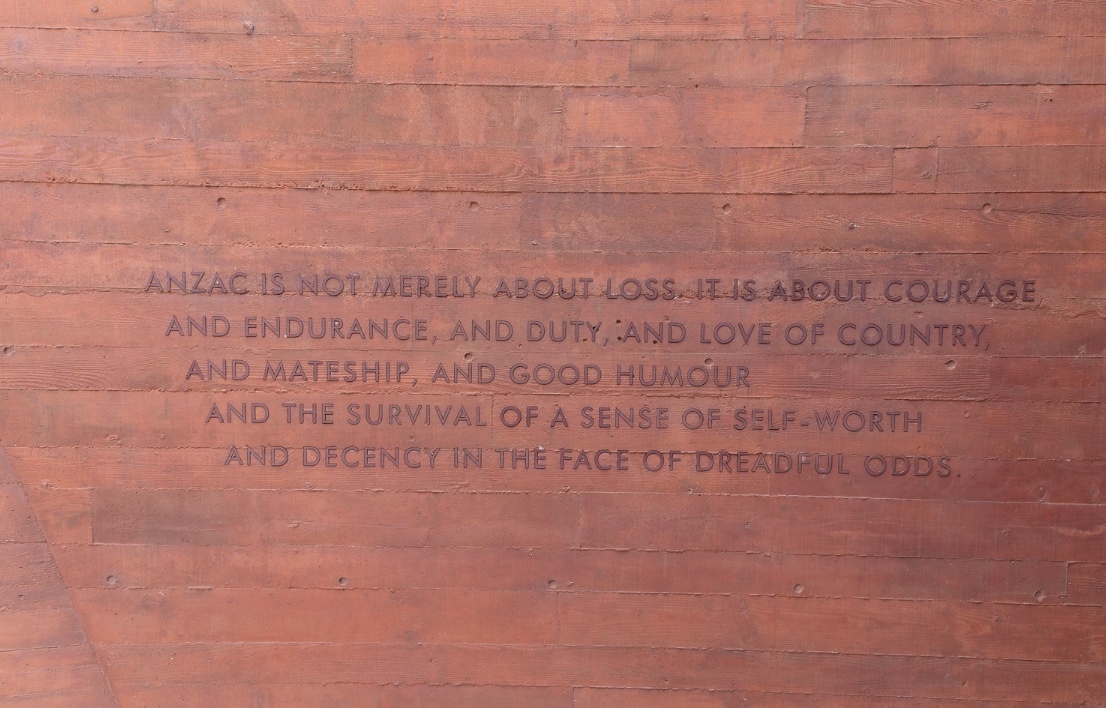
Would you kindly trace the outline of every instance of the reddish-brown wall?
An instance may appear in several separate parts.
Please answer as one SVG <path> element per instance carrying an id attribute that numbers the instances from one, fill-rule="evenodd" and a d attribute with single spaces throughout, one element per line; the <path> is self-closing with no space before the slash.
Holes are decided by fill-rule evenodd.
<path id="1" fill-rule="evenodd" d="M 863 706 L 1106 702 L 1106 94 L 1106 7 L 1101 1 L 568 0 L 498 3 L 443 0 L 8 0 L 0 13 L 0 694 L 33 705 Z M 426 340 L 244 337 L 245 316 L 426 321 Z M 672 278 L 674 299 L 495 297 L 497 281 L 541 278 Z M 403 362 L 411 369 L 397 382 L 262 381 L 265 361 Z M 435 469 L 303 466 L 301 447 L 442 448 Z M 830 454 L 849 471 L 696 471 L 696 452 Z M 378 403 L 476 410 L 487 425 L 348 425 L 346 406 Z M 1014 300 L 888 302 L 883 287 L 893 280 L 988 283 L 1015 282 Z M 748 386 L 631 386 L 614 380 L 618 365 L 748 369 Z M 481 277 L 474 297 L 373 297 L 374 279 L 407 275 Z M 583 428 L 582 407 L 670 408 L 668 430 Z M 818 432 L 816 413 L 853 410 L 922 417 L 921 429 Z M 595 385 L 515 385 L 506 376 L 512 364 L 595 365 L 605 378 Z M 771 297 L 773 284 L 870 280 L 865 302 Z M 343 295 L 261 295 L 261 274 L 343 276 Z M 248 294 L 159 292 L 173 273 L 244 274 Z M 845 344 L 868 324 L 934 328 L 930 344 Z M 578 342 L 526 341 L 527 320 L 603 322 Z M 700 323 L 772 324 L 764 343 L 700 343 Z M 558 468 L 559 449 L 628 451 L 624 471 Z M 796 413 L 787 430 L 734 430 L 736 409 Z M 466 342 L 449 334 L 472 321 L 511 321 L 513 340 Z M 334 403 L 335 424 L 284 423 L 284 402 Z M 687 326 L 684 343 L 626 341 L 629 322 Z M 227 337 L 178 336 L 171 322 L 223 315 L 235 326 Z M 231 450 L 286 445 L 293 457 L 285 466 L 237 465 Z M 211 359 L 249 362 L 248 379 L 207 381 L 188 372 Z M 495 367 L 488 384 L 434 380 L 438 365 Z M 270 421 L 218 423 L 211 407 L 267 404 Z M 931 458 L 931 474 L 867 474 L 864 464 Z M 548 453 L 548 470 L 501 465 L 496 448 Z M 816 344 L 786 342 L 790 324 L 826 332 Z M 671 468 L 645 469 L 648 450 L 683 453 Z M 710 430 L 680 418 L 689 409 L 721 411 Z M 538 411 L 533 426 L 503 424 L 511 406 Z M 455 466 L 454 448 L 483 449 L 482 465 Z M 755 280 L 753 302 L 731 298 L 734 280 Z M 720 299 L 700 298 L 699 279 L 720 278 Z M 550 427 L 558 405 L 569 427 Z"/>

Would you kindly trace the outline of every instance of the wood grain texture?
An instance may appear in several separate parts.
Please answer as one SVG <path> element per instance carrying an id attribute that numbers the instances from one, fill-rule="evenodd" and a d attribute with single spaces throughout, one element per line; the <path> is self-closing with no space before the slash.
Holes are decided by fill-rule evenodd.
<path id="1" fill-rule="evenodd" d="M 177 187 L 27 183 L 0 183 L 7 207 L 0 215 L 0 227 L 7 241 L 29 240 L 83 243 L 160 243 L 327 246 L 353 242 L 385 247 L 544 251 L 566 254 L 594 245 L 609 250 L 681 253 L 709 248 L 722 253 L 758 251 L 818 251 L 817 243 L 831 238 L 839 251 L 902 251 L 914 253 L 1102 252 L 1103 195 L 1091 193 L 1003 193 L 948 195 L 761 195 L 512 194 L 264 189 Z"/>
<path id="2" fill-rule="evenodd" d="M 576 498 L 562 494 L 468 494 L 280 492 L 238 492 L 175 490 L 101 490 L 95 490 L 93 534 L 98 543 L 196 543 L 210 545 L 246 542 L 357 545 L 536 547 L 546 544 L 570 546 L 575 538 Z"/>
<path id="3" fill-rule="evenodd" d="M 723 648 L 804 651 L 832 651 L 871 654 L 910 654 L 924 656 L 1007 657 L 1039 661 L 1097 661 L 1102 654 L 1103 628 L 1094 622 L 1101 610 L 1091 607 L 1040 607 L 1033 605 L 956 604 L 935 601 L 823 600 L 804 598 L 734 598 L 679 595 L 621 595 L 570 593 L 561 596 L 560 632 L 566 643 L 605 646 L 655 646 L 660 640 L 671 646 L 696 647 L 705 643 Z"/>
<path id="4" fill-rule="evenodd" d="M 791 146 L 802 144 L 802 123 L 805 101 L 801 92 L 790 89 L 764 89 L 640 90 L 612 91 L 608 89 L 590 90 L 568 89 L 564 95 L 565 143 L 575 145 L 657 146 L 674 144 L 716 146 Z"/>
<path id="5" fill-rule="evenodd" d="M 1092 0 L 1070 0 L 1062 2 L 1041 2 L 1037 0 L 1015 0 L 1011 2 L 966 3 L 959 0 L 888 0 L 872 3 L 858 3 L 847 0 L 809 0 L 805 3 L 804 34 L 809 37 L 835 38 L 1009 36 L 1104 36 L 1106 29 L 1100 7 Z"/>
<path id="6" fill-rule="evenodd" d="M 852 695 L 858 682 L 865 687 L 863 695 L 904 698 L 959 698 L 1010 701 L 1029 694 L 1055 701 L 1096 700 L 1102 672 L 1098 665 L 1028 661 L 744 651 L 570 647 L 499 647 L 424 645 L 319 644 L 295 646 L 261 644 L 117 645 L 104 649 L 118 677 L 128 683 L 161 681 L 164 685 L 210 681 L 215 683 L 274 682 L 324 683 L 330 681 L 377 684 L 399 675 L 411 683 L 534 686 L 571 683 L 596 686 L 618 683 L 627 688 L 647 688 L 653 686 L 659 671 L 669 679 L 670 688 L 805 693 L 840 699 Z"/>
<path id="7" fill-rule="evenodd" d="M 654 310 L 686 310 L 689 315 L 708 315 L 720 300 L 734 301 L 733 279 L 749 283 L 754 295 L 740 287 L 737 302 L 749 314 L 785 305 L 799 311 L 828 312 L 828 308 L 912 306 L 960 313 L 988 309 L 1002 312 L 1040 310 L 1053 300 L 1092 304 L 1101 298 L 1095 288 L 1106 254 L 977 254 L 968 265 L 962 256 L 951 254 L 872 253 L 852 254 L 767 251 L 740 255 L 688 254 L 678 263 L 658 263 L 656 273 L 672 280 L 671 297 L 619 297 L 618 284 L 640 271 L 627 262 L 636 252 L 610 249 L 600 254 L 541 252 L 527 249 L 491 253 L 475 249 L 456 250 L 437 257 L 452 270 L 441 290 L 435 278 L 420 292 L 386 288 L 388 281 L 427 273 L 412 258 L 412 249 L 352 243 L 323 253 L 308 246 L 285 246 L 277 258 L 253 244 L 193 247 L 177 244 L 83 244 L 20 240 L 7 245 L 11 258 L 0 270 L 13 293 L 20 289 L 77 293 L 84 290 L 138 294 L 170 302 L 187 303 L 204 294 L 209 302 L 264 302 L 260 272 L 283 273 L 288 283 L 276 303 L 294 307 L 294 295 L 357 304 L 370 300 L 399 307 L 438 302 L 442 308 L 468 297 L 470 311 L 490 301 L 505 314 L 524 314 L 530 303 L 544 300 L 546 307 L 594 307 L 616 299 L 624 312 L 642 316 Z M 565 295 L 528 291 L 517 297 L 516 277 L 530 282 L 548 276 L 560 266 L 573 274 L 560 277 Z M 329 274 L 342 276 L 342 292 L 313 291 Z M 713 299 L 704 282 L 707 278 L 718 280 Z M 820 285 L 809 291 L 814 282 L 831 285 L 828 295 Z M 180 286 L 183 272 L 190 272 L 185 289 Z M 462 297 L 454 296 L 454 272 Z M 582 278 L 591 278 L 586 298 Z M 777 281 L 785 285 L 786 293 L 775 291 Z M 650 259 L 664 261 L 664 249 Z M 40 273 L 48 263 L 54 269 L 46 275 Z M 578 279 L 574 298 L 570 282 Z M 499 289 L 505 279 L 511 292 Z M 861 279 L 869 281 L 861 294 Z"/>
<path id="8" fill-rule="evenodd" d="M 0 27 L 45 28 L 74 29 L 78 28 L 122 30 L 146 30 L 154 28 L 154 18 L 151 11 L 154 7 L 152 0 L 105 0 L 94 5 L 82 5 L 66 3 L 39 2 L 35 0 L 13 0 L 0 9 Z"/>
<path id="9" fill-rule="evenodd" d="M 1106 90 L 1100 85 L 1086 86 L 1047 86 L 835 87 L 814 87 L 808 92 L 807 139 L 810 144 L 841 145 L 946 146 L 952 147 L 1059 144 L 1101 145 L 1106 139 L 1101 122 L 1095 119 L 1106 111 Z"/>
<path id="10" fill-rule="evenodd" d="M 1106 602 L 1106 566 L 1100 563 L 1077 563 L 1069 565 L 1068 576 L 1069 597 L 1071 602 L 1102 607 Z"/>
<path id="11" fill-rule="evenodd" d="M 977 38 L 915 39 L 732 41 L 677 42 L 673 41 L 641 41 L 632 43 L 630 80 L 661 86 L 735 85 L 758 86 L 861 85 L 1052 84 L 1102 84 L 1105 74 L 1106 43 L 1099 37 L 1057 37 L 1027 38 L 985 37 Z M 992 61 L 1001 54 L 1005 61 Z"/>
<path id="12" fill-rule="evenodd" d="M 11 134 L 107 137 L 129 134 L 172 139 L 195 139 L 240 142 L 325 141 L 388 145 L 556 145 L 563 127 L 551 118 L 563 108 L 562 90 L 551 88 L 476 87 L 311 82 L 99 77 L 45 77 L 18 75 L 3 81 L 5 92 L 18 101 L 19 112 L 6 113 L 0 131 Z M 774 98 L 770 93 L 760 99 L 762 104 Z M 604 145 L 594 141 L 573 144 Z"/>
<path id="13" fill-rule="evenodd" d="M 85 30 L 23 29 L 0 29 L 0 70 L 7 72 L 40 72 L 59 75 L 191 77 L 320 80 L 333 80 L 352 75 L 353 54 L 350 39 L 306 36 L 265 37 L 156 32 L 120 32 Z"/>
<path id="14" fill-rule="evenodd" d="M 677 701 L 682 705 L 698 708 L 726 708 L 754 700 L 757 705 L 787 707 L 824 705 L 828 702 L 867 708 L 883 708 L 902 704 L 903 698 L 875 697 L 864 695 L 843 695 L 832 697 L 816 694 L 802 694 L 783 692 L 756 692 L 727 690 L 583 688 L 574 690 L 575 706 L 586 708 L 649 708 L 668 705 L 668 701 Z M 947 702 L 942 700 L 910 697 L 911 704 L 921 706 L 940 706 Z M 972 701 L 984 705 L 999 703 L 1010 705 L 1030 705 L 1017 702 Z"/>
<path id="15" fill-rule="evenodd" d="M 376 685 L 357 682 L 341 684 L 293 683 L 276 680 L 268 684 L 195 682 L 167 685 L 154 681 L 117 684 L 114 689 L 121 702 L 128 705 L 190 706 L 200 704 L 235 705 L 351 705 L 356 704 L 430 707 L 447 703 L 460 708 L 482 708 L 488 706 L 538 705 L 556 708 L 570 708 L 575 707 L 573 689 L 560 687 L 481 685 Z"/>
<path id="16" fill-rule="evenodd" d="M 918 556 L 921 549 L 936 556 L 1034 558 L 1055 554 L 1075 560 L 1084 553 L 1093 558 L 1100 552 L 1104 530 L 1096 520 L 1096 505 L 991 504 L 903 501 L 808 499 L 687 496 L 663 509 L 653 509 L 654 518 L 644 517 L 629 495 L 589 495 L 581 501 L 581 547 L 669 550 L 682 547 L 692 537 L 703 549 L 781 552 L 845 552 L 868 555 Z M 934 539 L 927 531 L 934 524 L 954 526 L 963 534 L 955 538 Z M 816 533 L 801 535 L 792 531 L 799 517 Z"/>
<path id="17" fill-rule="evenodd" d="M 969 191 L 985 182 L 998 191 L 1036 191 L 1040 185 L 1047 183 L 1053 192 L 1086 191 L 1100 192 L 1106 190 L 1102 167 L 1106 158 L 1106 150 L 1100 145 L 1086 147 L 1069 145 L 1026 147 L 1020 146 L 940 149 L 939 156 L 940 165 L 937 172 L 938 188 L 943 191 Z"/>
<path id="18" fill-rule="evenodd" d="M 373 0 L 287 0 L 281 3 L 229 2 L 206 0 L 184 3 L 178 0 L 153 0 L 156 27 L 165 30 L 240 33 L 247 21 L 255 32 L 269 34 L 345 34 L 362 33 L 377 37 L 407 38 L 412 37 L 471 39 L 628 39 L 649 37 L 698 38 L 760 38 L 797 36 L 801 29 L 801 0 L 778 0 L 767 4 L 758 0 L 696 0 L 689 2 L 662 1 L 644 4 L 589 0 L 535 0 L 524 5 L 508 6 L 493 2 L 460 2 L 456 0 L 404 0 L 398 3 Z"/>
<path id="19" fill-rule="evenodd" d="M 513 192 L 524 191 L 577 192 L 602 191 L 650 192 L 661 186 L 668 192 L 806 193 L 890 192 L 890 150 L 873 148 L 552 148 L 367 146 L 338 148 L 329 143 L 248 143 L 154 139 L 139 141 L 116 138 L 9 138 L 0 141 L 0 179 L 18 181 L 169 185 L 269 186 L 344 189 Z"/>
<path id="20" fill-rule="evenodd" d="M 422 547 L 379 547 L 320 545 L 235 546 L 79 544 L 59 551 L 59 565 L 70 588 L 108 589 L 211 588 L 326 589 L 466 589 L 486 591 L 616 593 L 620 592 L 729 594 L 739 586 L 749 596 L 793 596 L 800 580 L 803 598 L 842 598 L 865 592 L 864 598 L 1058 604 L 1078 601 L 1072 591 L 1090 584 L 1089 580 L 1076 583 L 1072 576 L 1094 578 L 1101 566 L 1055 562 L 766 554 L 689 551 L 676 553 L 559 549 L 516 549 L 453 547 L 448 554 Z"/>
<path id="21" fill-rule="evenodd" d="M 620 85 L 629 82 L 631 43 L 624 41 L 560 40 L 456 40 L 386 39 L 358 38 L 354 43 L 353 76 L 359 80 L 384 83 L 531 85 Z"/>
<path id="22" fill-rule="evenodd" d="M 203 642 L 378 643 L 402 642 L 504 644 L 549 644 L 557 641 L 557 596 L 548 592 L 496 592 L 441 590 L 374 590 L 200 589 L 148 591 L 109 588 L 73 590 L 74 600 L 87 618 L 103 618 L 103 622 L 88 622 L 89 635 L 96 643 L 116 643 L 135 640 L 145 643 Z M 483 618 L 495 616 L 498 621 L 489 623 Z M 202 623 L 196 621 L 197 615 L 206 618 Z"/>

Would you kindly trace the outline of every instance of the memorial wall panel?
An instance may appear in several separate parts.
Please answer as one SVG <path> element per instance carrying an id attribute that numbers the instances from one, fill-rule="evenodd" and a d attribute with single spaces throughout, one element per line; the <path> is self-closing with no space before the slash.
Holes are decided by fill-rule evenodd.
<path id="1" fill-rule="evenodd" d="M 22 706 L 694 706 L 1101 705 L 1106 699 L 1106 9 L 1098 0 L 996 2 L 785 0 L 458 2 L 454 0 L 97 0 L 93 3 L 15 0 L 0 8 L 0 625 L 0 697 Z"/>

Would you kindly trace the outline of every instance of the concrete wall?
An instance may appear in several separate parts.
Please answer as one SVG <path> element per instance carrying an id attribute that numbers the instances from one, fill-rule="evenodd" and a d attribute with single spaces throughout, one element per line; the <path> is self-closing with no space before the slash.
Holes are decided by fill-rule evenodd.
<path id="1" fill-rule="evenodd" d="M 27 705 L 828 706 L 1095 703 L 1106 700 L 1106 455 L 1106 321 L 1106 7 L 1100 1 L 575 0 L 499 3 L 444 0 L 8 0 L 0 11 L 0 441 L 9 461 L 0 477 L 0 692 Z"/>

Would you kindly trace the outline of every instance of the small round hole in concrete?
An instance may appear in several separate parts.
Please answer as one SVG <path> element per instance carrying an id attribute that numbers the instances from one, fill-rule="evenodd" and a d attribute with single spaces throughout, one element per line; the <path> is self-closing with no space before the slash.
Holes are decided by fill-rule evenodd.
<path id="1" fill-rule="evenodd" d="M 467 352 L 463 355 L 463 359 L 466 361 L 472 361 L 474 357 L 474 356 L 471 352 Z"/>
<path id="2" fill-rule="evenodd" d="M 220 197 L 216 199 L 216 203 L 218 208 L 224 208 L 226 205 L 226 199 L 222 197 Z"/>
<path id="3" fill-rule="evenodd" d="M 477 201 L 470 201 L 468 206 L 470 210 L 474 211 L 478 210 L 480 205 Z"/>
<path id="4" fill-rule="evenodd" d="M 338 584 L 343 587 L 347 586 L 349 581 L 346 577 L 340 577 L 338 580 Z"/>
<path id="5" fill-rule="evenodd" d="M 805 587 L 801 584 L 796 584 L 793 589 L 795 594 L 801 594 L 805 591 Z"/>
<path id="6" fill-rule="evenodd" d="M 951 370 L 956 368 L 956 364 L 955 360 L 949 359 L 951 360 L 946 361 L 945 364 L 948 369 Z"/>
<path id="7" fill-rule="evenodd" d="M 713 364 L 713 359 L 709 357 L 704 360 L 704 364 L 708 366 L 714 365 Z"/>
<path id="8" fill-rule="evenodd" d="M 550 579 L 547 584 L 549 588 L 554 589 L 557 587 L 557 583 L 554 579 Z"/>
<path id="9" fill-rule="evenodd" d="M 721 207 L 721 211 L 725 214 L 730 214 L 732 211 L 732 207 L 729 203 L 725 204 Z"/>
<path id="10" fill-rule="evenodd" d="M 1038 602 L 1042 601 L 1045 597 L 1045 592 L 1044 594 L 1042 591 L 1038 591 L 1034 593 L 1034 597 Z"/>
<path id="11" fill-rule="evenodd" d="M 982 208 L 983 213 L 991 213 L 993 209 L 992 205 L 989 203 L 985 203 Z"/>
<path id="12" fill-rule="evenodd" d="M 118 578 L 113 575 L 108 575 L 105 579 L 106 584 L 113 586 L 118 583 Z"/>

